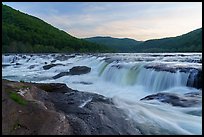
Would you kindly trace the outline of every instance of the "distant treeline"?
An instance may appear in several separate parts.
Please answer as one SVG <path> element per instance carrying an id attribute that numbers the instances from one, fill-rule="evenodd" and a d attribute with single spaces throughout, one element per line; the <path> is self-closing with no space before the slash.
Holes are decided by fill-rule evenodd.
<path id="1" fill-rule="evenodd" d="M 167 38 L 151 40 L 143 41 L 138 41 L 131 39 L 124 38 L 124 39 L 119 38 L 105 37 L 96 37 L 86 38 L 87 41 L 99 44 L 101 44 L 109 48 L 113 48 L 113 49 L 117 50 L 117 52 L 161 52 L 201 52 L 202 50 L 202 28 L 195 30 L 186 34 L 180 36 Z"/>

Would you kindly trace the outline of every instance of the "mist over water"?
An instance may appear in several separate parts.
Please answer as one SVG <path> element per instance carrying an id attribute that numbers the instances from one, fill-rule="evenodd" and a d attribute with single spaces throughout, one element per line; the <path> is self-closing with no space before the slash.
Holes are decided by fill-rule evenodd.
<path id="1" fill-rule="evenodd" d="M 45 83 L 65 83 L 69 87 L 80 91 L 96 93 L 113 99 L 113 101 L 117 107 L 123 109 L 127 115 L 127 119 L 134 120 L 136 124 L 134 125 L 144 134 L 202 134 L 202 104 L 187 107 L 173 106 L 171 104 L 162 102 L 157 100 L 139 100 L 147 96 L 158 93 L 170 93 L 185 98 L 186 93 L 197 92 L 201 93 L 201 96 L 197 97 L 202 101 L 202 90 L 189 85 L 189 77 L 194 80 L 198 72 L 197 70 L 202 70 L 202 53 L 111 53 L 105 54 L 79 54 L 63 55 L 71 57 L 63 60 L 56 59 L 57 56 L 61 56 L 61 54 L 35 54 L 31 55 L 27 54 L 20 54 L 2 55 L 2 77 L 9 80 Z M 74 75 L 64 76 L 57 79 L 51 78 L 61 72 L 68 72 L 73 66 L 86 66 L 91 68 L 91 73 L 80 75 Z M 47 70 L 44 70 L 42 66 L 50 64 L 55 60 L 54 64 L 60 63 L 64 65 L 58 65 Z M 32 64 L 34 68 L 30 68 Z"/>

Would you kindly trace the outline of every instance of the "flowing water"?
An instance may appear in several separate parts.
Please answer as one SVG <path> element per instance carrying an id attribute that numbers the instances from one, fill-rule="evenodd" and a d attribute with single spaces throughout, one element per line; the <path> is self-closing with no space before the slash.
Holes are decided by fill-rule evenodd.
<path id="1" fill-rule="evenodd" d="M 202 53 L 108 53 L 106 54 L 73 54 L 69 55 L 53 54 L 32 54 L 34 55 L 27 54 L 23 55 L 19 54 L 2 55 L 2 77 L 9 80 L 45 83 L 64 83 L 71 88 L 76 90 L 95 93 L 112 98 L 116 106 L 124 110 L 127 115 L 127 119 L 136 121 L 136 127 L 144 134 L 202 134 L 202 104 L 194 106 L 187 107 L 173 106 L 167 103 L 163 103 L 156 100 L 142 101 L 140 99 L 146 96 L 161 92 L 174 93 L 180 96 L 184 96 L 185 93 L 194 92 L 201 92 L 201 99 L 202 95 L 202 89 L 199 89 L 192 86 L 192 81 L 189 85 L 189 77 L 194 80 L 198 72 L 197 70 L 202 71 Z M 91 73 L 80 75 L 74 75 L 64 76 L 57 79 L 51 78 L 61 72 L 68 72 L 73 66 L 86 66 L 91 68 Z M 59 63 L 63 64 L 51 68 L 47 70 L 43 70 L 43 66 L 52 63 L 56 64 Z M 63 59 L 56 58 L 60 56 L 66 57 Z"/>

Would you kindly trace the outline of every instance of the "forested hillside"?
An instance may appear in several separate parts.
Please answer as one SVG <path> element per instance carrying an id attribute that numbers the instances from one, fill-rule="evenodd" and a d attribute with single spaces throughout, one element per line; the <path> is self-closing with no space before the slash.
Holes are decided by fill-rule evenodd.
<path id="1" fill-rule="evenodd" d="M 139 45 L 134 47 L 133 52 L 201 52 L 202 50 L 202 28 L 200 28 L 183 35 L 175 37 L 159 39 L 152 40 L 148 40 L 144 42 L 139 44 Z"/>
<path id="2" fill-rule="evenodd" d="M 154 52 L 201 52 L 202 50 L 202 28 L 200 28 L 180 36 L 174 37 L 165 38 L 159 39 L 155 39 L 144 41 L 137 41 L 132 39 L 128 39 L 126 38 L 122 39 L 107 37 L 98 37 L 86 38 L 87 41 L 93 42 L 99 44 L 104 45 L 107 47 L 115 49 L 118 52 L 151 52 L 149 53 Z"/>
<path id="3" fill-rule="evenodd" d="M 31 52 L 66 52 L 107 52 L 111 51 L 107 48 L 103 46 L 85 41 L 86 40 L 79 39 L 72 36 L 63 31 L 58 29 L 47 23 L 37 18 L 13 9 L 8 6 L 2 4 L 2 49 L 3 53 L 7 53 L 8 52 L 12 53 Z"/>
<path id="4" fill-rule="evenodd" d="M 140 42 L 141 44 L 141 41 L 137 41 L 133 39 L 125 38 L 121 38 L 105 37 L 93 37 L 89 38 L 86 38 L 84 39 L 90 42 L 92 42 L 103 45 L 109 48 L 115 49 L 118 52 L 130 52 L 134 47 L 135 46 L 139 44 Z"/>

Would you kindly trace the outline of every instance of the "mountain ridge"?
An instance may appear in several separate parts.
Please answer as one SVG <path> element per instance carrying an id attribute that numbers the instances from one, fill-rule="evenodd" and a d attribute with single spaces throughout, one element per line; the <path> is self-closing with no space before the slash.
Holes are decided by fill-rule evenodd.
<path id="1" fill-rule="evenodd" d="M 134 39 L 130 39 L 131 40 L 135 41 L 135 44 L 134 42 L 130 45 L 121 45 L 117 47 L 113 47 L 116 46 L 110 42 L 112 42 L 111 40 L 107 42 L 108 39 L 112 39 L 121 40 L 127 39 L 129 40 L 129 38 L 115 38 L 108 36 L 101 36 L 85 38 L 84 39 L 90 42 L 101 44 L 102 44 L 110 48 L 115 48 L 119 51 L 117 52 L 124 52 L 124 48 L 125 47 L 121 48 L 123 46 L 127 46 L 127 48 L 126 48 L 128 52 L 183 52 L 201 52 L 202 50 L 202 28 L 197 28 L 199 29 L 196 29 L 187 33 L 183 34 L 173 37 L 168 37 L 157 39 L 151 39 L 144 41 L 138 41 Z M 101 42 L 101 39 L 105 39 L 107 41 L 105 42 Z M 161 46 L 162 45 L 167 45 L 167 47 Z M 187 47 L 184 46 L 186 45 Z"/>

